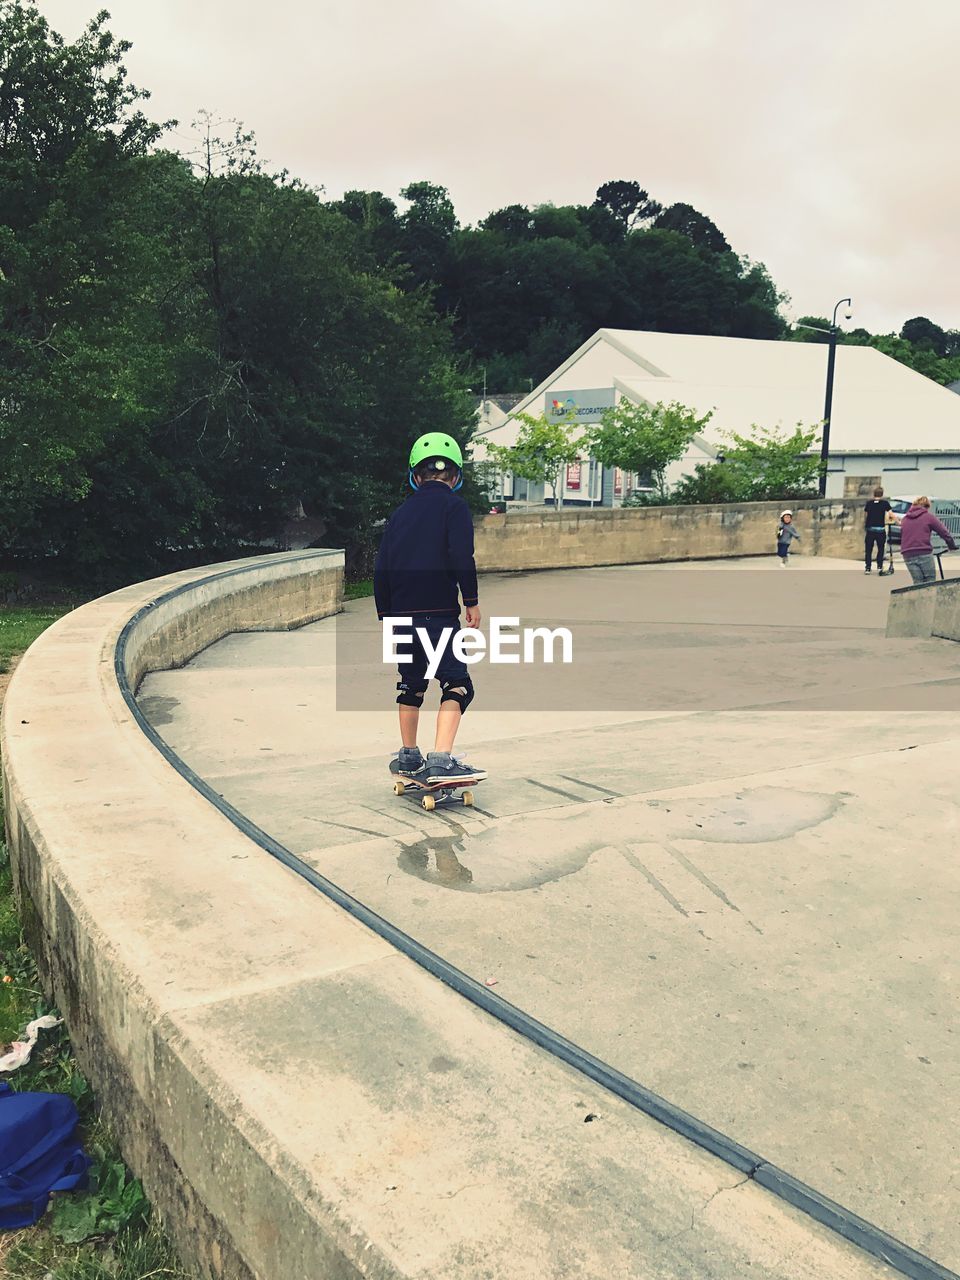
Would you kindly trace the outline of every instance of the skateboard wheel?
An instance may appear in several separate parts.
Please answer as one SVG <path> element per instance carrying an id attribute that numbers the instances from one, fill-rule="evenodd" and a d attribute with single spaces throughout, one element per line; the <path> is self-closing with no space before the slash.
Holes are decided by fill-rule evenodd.
<path id="1" fill-rule="evenodd" d="M 435 809 L 436 803 L 434 796 L 426 795 L 422 799 L 422 806 L 424 810 L 431 811 Z"/>
<path id="2" fill-rule="evenodd" d="M 394 782 L 393 790 L 395 795 L 402 796 L 405 792 L 405 784 L 400 781 Z"/>
<path id="3" fill-rule="evenodd" d="M 474 793 L 470 790 L 463 790 L 462 796 L 463 804 L 468 807 L 472 807 L 474 804 Z"/>

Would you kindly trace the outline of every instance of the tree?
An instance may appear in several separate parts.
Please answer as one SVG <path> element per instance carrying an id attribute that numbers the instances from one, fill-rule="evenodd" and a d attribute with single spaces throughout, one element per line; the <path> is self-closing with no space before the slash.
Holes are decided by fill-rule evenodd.
<path id="1" fill-rule="evenodd" d="M 130 414 L 137 414 L 158 383 L 157 343 L 163 339 L 138 303 L 156 267 L 152 246 L 140 225 L 133 195 L 142 178 L 148 148 L 162 132 L 135 107 L 146 95 L 128 82 L 121 59 L 129 46 L 105 30 L 106 14 L 96 16 L 72 45 L 53 32 L 34 4 L 0 0 L 0 363 L 4 381 L 0 397 L 0 539 L 18 544 L 26 526 L 44 500 L 63 502 L 83 495 L 90 487 L 90 463 Z"/>
<path id="2" fill-rule="evenodd" d="M 615 286 L 615 267 L 604 247 L 563 236 L 539 236 L 530 231 L 517 240 L 504 230 L 467 230 L 457 232 L 449 243 L 446 285 L 448 298 L 456 303 L 452 322 L 459 347 L 476 364 L 491 365 L 496 358 L 499 365 L 514 369 L 514 385 L 521 389 L 529 379 L 539 380 L 609 318 L 609 301 Z"/>
<path id="3" fill-rule="evenodd" d="M 870 346 L 932 380 L 945 385 L 960 379 L 960 334 L 953 330 L 944 330 L 924 317 L 916 317 L 904 323 L 900 334 L 873 334 L 861 327 L 847 331 L 838 331 L 837 339 L 840 344 Z M 787 336 L 794 341 L 828 343 L 830 322 L 823 317 L 803 316 Z"/>
<path id="4" fill-rule="evenodd" d="M 347 546 L 398 501 L 408 448 L 425 420 L 467 443 L 473 409 L 452 356 L 450 332 L 425 293 L 402 288 L 395 263 L 377 264 L 369 227 L 392 226 L 390 201 L 349 198 L 343 211 L 322 205 L 317 193 L 289 178 L 262 172 L 251 135 L 238 128 L 219 139 L 215 122 L 205 119 L 189 158 L 151 149 L 160 131 L 134 108 L 142 94 L 128 84 L 121 57 L 126 48 L 96 19 L 74 45 L 66 44 L 29 4 L 0 0 L 0 535 L 7 546 L 56 552 L 65 572 L 108 566 L 116 582 L 163 565 L 172 553 L 201 557 L 274 539 L 293 508 L 323 517 L 330 537 Z M 424 212 L 430 193 L 418 191 L 412 208 Z"/>
<path id="5" fill-rule="evenodd" d="M 933 349 L 926 345 L 916 346 L 908 340 L 890 335 L 872 335 L 868 344 L 936 382 L 946 385 L 960 377 L 960 356 L 939 357 Z"/>
<path id="6" fill-rule="evenodd" d="M 699 417 L 691 410 L 677 403 L 665 404 L 636 403 L 622 398 L 618 405 L 604 413 L 600 424 L 588 430 L 584 444 L 590 455 L 606 466 L 650 476 L 662 500 L 667 496 L 666 472 L 669 466 L 683 457 L 693 440 L 711 420 L 712 412 Z"/>
<path id="7" fill-rule="evenodd" d="M 946 332 L 938 325 L 923 316 L 907 320 L 903 325 L 899 336 L 919 350 L 926 350 L 934 352 L 938 356 L 942 357 L 947 354 L 948 338 Z"/>
<path id="8" fill-rule="evenodd" d="M 810 452 L 820 427 L 805 428 L 799 423 L 795 430 L 786 436 L 776 430 L 754 427 L 755 436 L 747 437 L 734 433 L 730 435 L 718 461 L 697 465 L 693 475 L 684 477 L 674 489 L 670 500 L 677 503 L 706 503 L 789 500 L 816 495 L 820 463 L 819 456 Z"/>
<path id="9" fill-rule="evenodd" d="M 514 204 L 492 212 L 479 223 L 479 229 L 500 232 L 513 241 L 532 238 L 533 230 L 533 220 L 531 210 L 524 205 Z"/>
<path id="10" fill-rule="evenodd" d="M 817 316 L 804 315 L 798 319 L 787 335 L 790 341 L 818 344 L 827 344 L 830 340 L 830 331 L 831 323 L 828 318 Z M 842 342 L 846 339 L 842 330 L 838 335 L 838 341 Z"/>
<path id="11" fill-rule="evenodd" d="M 785 327 L 778 310 L 780 297 L 763 267 L 731 254 L 708 254 L 698 250 L 684 234 L 655 227 L 630 234 L 614 254 L 617 284 L 611 298 L 609 326 L 686 333 L 713 334 L 765 338 L 778 338 Z"/>
<path id="12" fill-rule="evenodd" d="M 401 238 L 402 230 L 395 202 L 379 191 L 350 190 L 346 192 L 341 200 L 330 204 L 330 208 L 342 214 L 360 229 L 369 246 L 374 263 L 390 267 L 395 266 L 401 250 Z"/>
<path id="13" fill-rule="evenodd" d="M 684 235 L 698 248 L 710 253 L 730 252 L 730 245 L 717 226 L 707 217 L 688 204 L 682 203 L 675 203 L 662 211 L 654 220 L 653 226 L 660 229 L 676 231 Z"/>
<path id="14" fill-rule="evenodd" d="M 189 301 L 202 339 L 179 367 L 177 431 L 210 495 L 201 536 L 211 542 L 271 537 L 296 506 L 326 520 L 330 536 L 347 541 L 382 516 L 401 492 L 407 450 L 424 420 L 466 442 L 472 415 L 470 400 L 449 357 L 449 334 L 425 295 L 400 290 L 387 273 L 368 272 L 364 231 L 301 184 L 265 174 L 250 159 L 219 174 L 201 173 L 182 209 L 182 238 L 189 251 Z"/>
<path id="15" fill-rule="evenodd" d="M 403 199 L 409 201 L 409 207 L 400 218 L 401 230 L 401 252 L 410 269 L 412 283 L 416 286 L 442 286 L 445 273 L 448 244 L 459 224 L 447 189 L 422 180 L 408 185 L 400 193 Z"/>
<path id="16" fill-rule="evenodd" d="M 520 430 L 513 446 L 503 446 L 490 443 L 487 447 L 489 457 L 500 469 L 533 482 L 549 484 L 553 490 L 555 507 L 560 508 L 563 504 L 563 481 L 566 467 L 581 456 L 583 446 L 572 439 L 572 431 L 575 421 L 571 414 L 560 422 L 549 422 L 543 414 L 538 417 L 521 413 L 514 417 L 520 424 Z"/>
<path id="17" fill-rule="evenodd" d="M 647 191 L 635 180 L 615 180 L 601 184 L 596 193 L 596 204 L 607 208 L 621 226 L 624 232 L 631 231 L 642 222 L 650 222 L 660 214 L 662 207 L 657 201 L 651 199 Z"/>

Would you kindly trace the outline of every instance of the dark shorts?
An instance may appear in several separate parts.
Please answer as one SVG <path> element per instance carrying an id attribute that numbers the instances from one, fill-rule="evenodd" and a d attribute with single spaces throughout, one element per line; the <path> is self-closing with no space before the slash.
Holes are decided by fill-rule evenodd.
<path id="1" fill-rule="evenodd" d="M 416 632 L 416 628 L 420 628 L 426 632 L 432 646 L 436 646 L 444 629 L 451 628 L 455 634 L 461 630 L 459 618 L 451 615 L 426 615 L 415 618 L 411 628 L 395 627 L 395 634 L 400 642 L 399 647 L 412 655 L 411 661 L 399 663 L 398 668 L 401 681 L 412 686 L 423 686 L 427 680 L 426 673 L 429 662 L 428 656 Z M 469 674 L 467 665 L 456 657 L 453 651 L 453 637 L 451 634 L 434 677 L 442 683 L 462 681 Z"/>
<path id="2" fill-rule="evenodd" d="M 790 542 L 778 542 L 777 549 L 778 556 L 785 559 L 788 555 L 790 547 Z"/>

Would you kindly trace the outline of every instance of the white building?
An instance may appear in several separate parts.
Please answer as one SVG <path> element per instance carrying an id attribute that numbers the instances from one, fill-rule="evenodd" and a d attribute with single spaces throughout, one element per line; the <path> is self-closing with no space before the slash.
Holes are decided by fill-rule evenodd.
<path id="1" fill-rule="evenodd" d="M 671 483 L 714 457 L 728 433 L 751 436 L 754 426 L 792 431 L 799 422 L 808 428 L 822 422 L 828 347 L 818 344 L 623 330 L 600 329 L 512 410 L 561 417 L 573 407 L 583 423 L 598 421 L 604 408 L 625 399 L 653 404 L 679 402 L 701 416 L 712 410 L 713 418 L 688 455 L 670 470 Z M 826 496 L 841 496 L 857 477 L 879 477 L 888 493 L 960 499 L 960 397 L 871 347 L 839 345 L 837 350 Z M 563 502 L 615 504 L 631 488 L 631 478 L 615 476 L 586 459 L 580 467 L 569 468 Z M 509 446 L 517 436 L 517 422 L 501 412 L 484 414 L 482 405 L 476 456 L 481 457 L 484 438 Z M 525 496 L 507 488 L 506 498 Z M 542 493 L 529 493 L 530 500 L 542 500 Z"/>

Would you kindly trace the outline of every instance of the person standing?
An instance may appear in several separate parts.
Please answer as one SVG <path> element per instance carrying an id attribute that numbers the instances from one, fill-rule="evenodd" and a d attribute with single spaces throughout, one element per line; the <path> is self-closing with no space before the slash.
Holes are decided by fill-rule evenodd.
<path id="1" fill-rule="evenodd" d="M 873 549 L 876 548 L 876 562 L 878 571 L 882 573 L 883 569 L 887 531 L 887 514 L 892 511 L 891 504 L 885 499 L 883 487 L 874 488 L 872 499 L 865 504 L 865 573 L 871 573 Z"/>
<path id="2" fill-rule="evenodd" d="M 904 515 L 901 524 L 901 554 L 915 584 L 936 582 L 937 573 L 930 535 L 935 531 L 951 550 L 957 550 L 957 545 L 951 533 L 930 511 L 930 499 L 926 496 L 919 496 Z"/>

